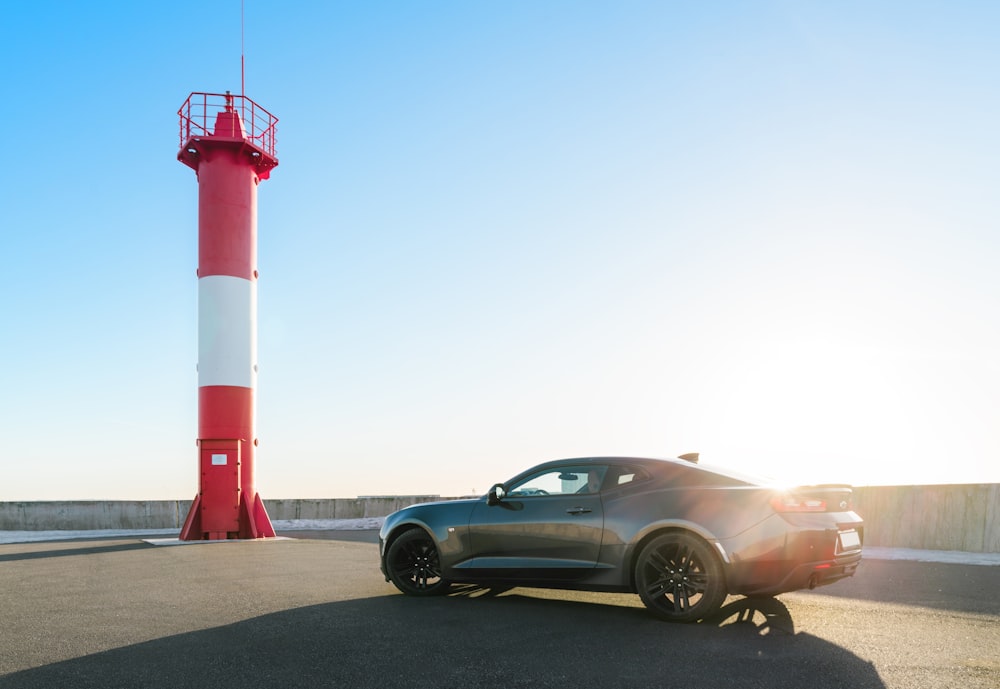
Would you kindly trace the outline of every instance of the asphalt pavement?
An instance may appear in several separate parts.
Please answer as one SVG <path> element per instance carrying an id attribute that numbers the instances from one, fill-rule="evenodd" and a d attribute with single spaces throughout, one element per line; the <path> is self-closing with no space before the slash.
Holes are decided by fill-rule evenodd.
<path id="1" fill-rule="evenodd" d="M 373 532 L 298 532 L 295 539 L 154 546 L 134 537 L 0 545 L 0 689 L 238 687 L 349 687 L 353 689 L 408 687 L 804 687 L 823 689 L 894 687 L 952 687 L 998 689 L 1000 676 L 1000 567 L 877 560 L 863 562 L 854 578 L 827 587 L 761 600 L 731 598 L 718 616 L 697 625 L 668 624 L 650 617 L 635 595 L 465 587 L 444 598 L 418 599 L 402 596 L 379 575 Z"/>

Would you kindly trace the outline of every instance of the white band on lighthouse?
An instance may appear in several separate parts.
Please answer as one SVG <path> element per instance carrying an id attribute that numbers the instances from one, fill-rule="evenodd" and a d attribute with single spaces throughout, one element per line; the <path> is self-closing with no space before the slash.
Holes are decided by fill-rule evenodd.
<path id="1" fill-rule="evenodd" d="M 198 371 L 199 387 L 210 386 L 231 386 L 256 389 L 257 337 L 256 317 L 257 311 L 257 297 L 256 282 L 226 275 L 214 275 L 200 278 L 198 282 L 199 306 L 199 352 Z"/>

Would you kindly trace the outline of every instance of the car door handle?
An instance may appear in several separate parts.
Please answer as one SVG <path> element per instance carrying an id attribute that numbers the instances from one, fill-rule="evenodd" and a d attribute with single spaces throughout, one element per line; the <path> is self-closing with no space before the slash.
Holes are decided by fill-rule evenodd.
<path id="1" fill-rule="evenodd" d="M 583 507 L 575 507 L 566 510 L 567 514 L 574 515 L 589 513 L 593 510 Z"/>

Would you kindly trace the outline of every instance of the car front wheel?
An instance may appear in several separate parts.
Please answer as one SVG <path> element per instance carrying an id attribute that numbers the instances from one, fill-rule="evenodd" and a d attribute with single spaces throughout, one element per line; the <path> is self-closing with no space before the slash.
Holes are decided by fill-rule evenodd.
<path id="1" fill-rule="evenodd" d="M 664 534 L 653 539 L 640 552 L 635 573 L 636 588 L 645 606 L 657 616 L 668 621 L 691 622 L 705 618 L 719 609 L 727 594 L 722 565 L 707 543 L 693 534 L 677 532 Z"/>
<path id="2" fill-rule="evenodd" d="M 433 539 L 420 528 L 407 531 L 399 536 L 389 547 L 386 558 L 386 571 L 393 584 L 405 594 L 419 596 L 439 595 L 447 592 L 450 584 L 443 578 L 438 552 Z"/>

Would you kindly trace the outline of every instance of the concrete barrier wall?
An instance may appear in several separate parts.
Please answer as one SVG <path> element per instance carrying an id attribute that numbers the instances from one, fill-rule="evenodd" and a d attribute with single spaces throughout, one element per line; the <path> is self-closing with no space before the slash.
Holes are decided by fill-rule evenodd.
<path id="1" fill-rule="evenodd" d="M 178 527 L 183 523 L 190 505 L 188 501 L 57 501 L 35 502 L 0 502 L 0 530 L 29 531 L 123 529 L 160 529 Z"/>
<path id="2" fill-rule="evenodd" d="M 952 485 L 873 487 L 858 487 L 854 489 L 854 508 L 866 521 L 865 545 L 877 546 L 993 553 L 1000 553 L 1000 484 L 960 484 Z"/>
<path id="3" fill-rule="evenodd" d="M 158 529 L 181 528 L 190 508 L 191 500 L 174 500 L 170 501 L 68 501 L 0 502 L 0 531 L 98 530 L 103 529 Z M 448 498 L 426 496 L 376 496 L 347 499 L 289 499 L 265 500 L 265 505 L 272 520 L 322 520 L 382 517 L 409 505 Z"/>
<path id="4" fill-rule="evenodd" d="M 413 504 L 451 498 L 442 498 L 438 496 L 371 496 L 351 499 L 287 499 L 265 500 L 265 505 L 271 520 L 312 520 L 353 519 L 385 516 L 405 507 Z"/>
<path id="5" fill-rule="evenodd" d="M 855 487 L 854 492 L 855 509 L 866 521 L 865 544 L 873 546 L 1000 553 L 1000 484 L 962 484 L 951 485 Z M 0 531 L 96 530 L 101 529 L 180 529 L 189 509 L 190 500 L 175 501 L 77 501 L 55 502 L 0 502 Z M 265 500 L 271 520 L 321 520 L 381 517 L 408 505 L 442 498 L 435 496 L 377 496 L 346 499 L 289 499 Z"/>

